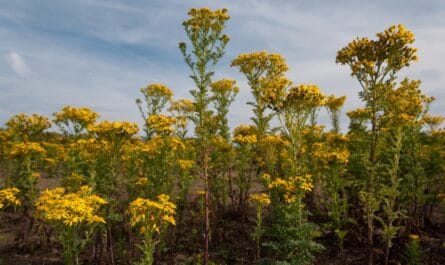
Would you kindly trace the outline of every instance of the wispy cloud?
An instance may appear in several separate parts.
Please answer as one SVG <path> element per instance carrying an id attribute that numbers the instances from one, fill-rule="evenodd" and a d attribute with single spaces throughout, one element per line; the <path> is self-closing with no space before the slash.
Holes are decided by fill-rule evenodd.
<path id="1" fill-rule="evenodd" d="M 344 110 L 350 110 L 362 104 L 356 96 L 359 89 L 357 82 L 350 77 L 348 68 L 335 64 L 335 52 L 357 36 L 372 36 L 392 24 L 403 23 L 416 34 L 420 61 L 401 73 L 401 77 L 406 76 L 422 80 L 423 90 L 438 99 L 431 109 L 435 114 L 445 114 L 445 93 L 441 86 L 445 83 L 445 43 L 445 2 L 438 0 L 430 0 L 419 3 L 413 0 L 375 1 L 370 2 L 349 0 L 329 1 L 316 0 L 311 1 L 253 0 L 237 1 L 159 0 L 147 1 L 95 0 L 61 1 L 44 0 L 37 2 L 21 0 L 4 2 L 0 11 L 0 55 L 4 55 L 4 63 L 0 62 L 0 124 L 4 123 L 10 115 L 20 112 L 34 112 L 50 115 L 66 104 L 92 107 L 106 119 L 140 121 L 134 99 L 139 96 L 139 88 L 153 82 L 162 82 L 171 87 L 178 97 L 188 97 L 193 84 L 189 78 L 189 71 L 183 61 L 177 47 L 178 42 L 187 39 L 180 23 L 186 18 L 188 9 L 192 7 L 207 6 L 214 8 L 228 7 L 231 18 L 226 29 L 231 38 L 225 58 L 217 65 L 216 78 L 235 78 L 241 87 L 241 91 L 229 114 L 233 125 L 249 121 L 250 109 L 245 103 L 251 99 L 250 91 L 243 76 L 229 66 L 230 60 L 240 53 L 258 50 L 265 50 L 282 53 L 290 66 L 289 77 L 296 83 L 316 83 L 325 93 L 349 96 Z"/>
<path id="2" fill-rule="evenodd" d="M 10 66 L 13 71 L 20 76 L 23 77 L 27 76 L 29 73 L 29 69 L 22 56 L 19 54 L 13 51 L 12 51 L 7 54 L 7 59 Z"/>

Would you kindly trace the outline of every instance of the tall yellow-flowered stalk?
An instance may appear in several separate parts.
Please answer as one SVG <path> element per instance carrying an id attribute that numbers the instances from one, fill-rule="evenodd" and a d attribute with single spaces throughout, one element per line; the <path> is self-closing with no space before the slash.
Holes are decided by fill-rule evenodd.
<path id="1" fill-rule="evenodd" d="M 179 46 L 187 64 L 192 72 L 191 77 L 197 88 L 190 91 L 195 101 L 194 103 L 195 111 L 192 120 L 195 124 L 195 130 L 197 139 L 198 151 L 198 164 L 200 168 L 200 175 L 204 182 L 205 189 L 204 246 L 204 254 L 203 261 L 204 265 L 208 265 L 209 255 L 209 246 L 210 224 L 209 216 L 210 210 L 210 195 L 209 162 L 210 142 L 211 134 L 209 126 L 211 122 L 211 114 L 209 111 L 209 104 L 211 99 L 209 95 L 209 88 L 212 82 L 211 79 L 214 74 L 212 69 L 222 57 L 226 46 L 230 38 L 223 33 L 226 21 L 230 18 L 226 9 L 217 10 L 213 11 L 207 8 L 193 9 L 188 12 L 189 18 L 182 23 L 191 43 L 191 52 L 187 50 L 187 43 L 181 42 Z"/>
<path id="2" fill-rule="evenodd" d="M 138 230 L 139 234 L 143 236 L 143 244 L 141 248 L 144 254 L 142 259 L 139 264 L 144 265 L 152 265 L 154 261 L 153 256 L 156 246 L 159 242 L 159 237 L 169 225 L 176 225 L 175 217 L 176 209 L 176 205 L 170 202 L 170 196 L 162 194 L 157 197 L 157 200 L 138 198 L 131 202 L 128 208 L 127 212 L 130 217 L 130 226 Z"/>
<path id="3" fill-rule="evenodd" d="M 414 34 L 401 25 L 390 27 L 381 33 L 377 33 L 377 40 L 372 40 L 365 38 L 359 38 L 351 42 L 337 53 L 336 62 L 350 67 L 351 71 L 351 75 L 357 79 L 362 89 L 359 93 L 360 98 L 365 102 L 367 115 L 366 120 L 370 122 L 371 127 L 369 133 L 369 147 L 368 164 L 366 165 L 368 182 L 360 194 L 364 207 L 368 229 L 368 236 L 369 254 L 368 265 L 374 264 L 373 252 L 374 238 L 374 220 L 379 209 L 379 195 L 377 194 L 378 174 L 377 169 L 379 156 L 382 152 L 383 119 L 380 117 L 388 105 L 388 101 L 386 100 L 387 92 L 393 89 L 397 77 L 397 73 L 403 68 L 409 66 L 412 62 L 417 60 L 416 51 L 418 50 L 410 46 L 414 41 Z"/>

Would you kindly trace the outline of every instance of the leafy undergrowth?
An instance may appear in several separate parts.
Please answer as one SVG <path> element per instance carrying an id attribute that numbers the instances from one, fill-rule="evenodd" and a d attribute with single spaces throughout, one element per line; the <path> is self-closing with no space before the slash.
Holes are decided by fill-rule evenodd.
<path id="1" fill-rule="evenodd" d="M 11 209 L 0 213 L 0 265 L 59 265 L 63 264 L 60 258 L 61 247 L 52 237 L 48 238 L 42 226 L 35 226 L 33 235 L 25 245 L 20 245 L 14 240 L 21 230 L 20 215 Z M 255 245 L 251 237 L 251 229 L 255 222 L 255 209 L 249 208 L 245 217 L 238 214 L 229 213 L 216 220 L 212 220 L 212 226 L 217 228 L 212 233 L 210 260 L 219 265 L 254 264 Z M 183 210 L 184 221 L 177 225 L 174 232 L 176 238 L 169 241 L 165 252 L 157 253 L 160 264 L 174 265 L 179 264 L 200 264 L 202 257 L 202 220 L 199 213 L 199 208 L 200 201 L 199 196 L 191 196 L 188 201 L 187 208 Z M 345 241 L 345 254 L 342 258 L 334 234 L 325 234 L 317 240 L 327 248 L 323 252 L 317 255 L 313 263 L 319 265 L 359 265 L 366 264 L 367 259 L 366 238 L 350 235 Z M 422 233 L 421 246 L 423 250 L 423 264 L 440 265 L 445 264 L 445 219 L 444 208 L 438 208 L 435 212 L 435 223 L 430 224 L 430 229 Z M 39 182 L 40 189 L 57 187 L 59 182 L 58 178 L 41 178 Z M 397 248 L 393 249 L 391 264 L 403 264 L 398 261 L 399 255 L 404 250 L 399 247 L 407 242 L 396 242 Z M 95 264 L 88 260 L 91 256 L 91 248 L 87 248 L 82 254 L 85 264 Z M 378 257 L 375 264 L 383 264 L 383 249 L 375 248 L 375 252 Z M 119 260 L 116 264 L 129 264 L 127 260 Z"/>

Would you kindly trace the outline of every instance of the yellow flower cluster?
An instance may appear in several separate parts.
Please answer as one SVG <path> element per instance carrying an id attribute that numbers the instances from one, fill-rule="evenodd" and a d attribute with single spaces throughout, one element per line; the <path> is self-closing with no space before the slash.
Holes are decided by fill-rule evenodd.
<path id="1" fill-rule="evenodd" d="M 257 142 L 256 133 L 256 127 L 253 125 L 248 125 L 242 124 L 240 125 L 234 129 L 234 137 L 233 141 L 236 143 L 241 144 L 254 144 Z"/>
<path id="2" fill-rule="evenodd" d="M 103 139 L 88 138 L 86 139 L 79 139 L 75 142 L 68 144 L 67 150 L 67 154 L 65 159 L 67 159 L 72 155 L 68 155 L 73 152 L 81 156 L 81 157 L 87 161 L 94 161 L 95 157 L 95 156 L 99 150 L 108 150 L 109 148 L 109 142 Z"/>
<path id="3" fill-rule="evenodd" d="M 101 137 L 107 138 L 111 138 L 113 135 L 116 136 L 130 137 L 138 132 L 138 128 L 137 124 L 124 121 L 122 122 L 115 122 L 103 121 L 96 125 L 92 126 L 89 127 L 88 130 L 93 133 Z"/>
<path id="4" fill-rule="evenodd" d="M 239 67 L 240 71 L 247 76 L 257 76 L 261 77 L 264 74 L 268 79 L 272 79 L 280 76 L 289 69 L 285 61 L 284 57 L 279 54 L 275 53 L 270 53 L 270 54 L 265 51 L 260 51 L 251 53 L 241 54 L 231 62 L 231 67 Z"/>
<path id="5" fill-rule="evenodd" d="M 154 83 L 156 84 L 151 84 L 144 88 L 141 88 L 141 92 L 145 95 L 152 97 L 163 97 L 169 99 L 173 96 L 173 91 L 172 93 L 171 89 L 164 85 L 159 83 Z"/>
<path id="6" fill-rule="evenodd" d="M 257 139 L 256 135 L 244 135 L 246 136 L 240 135 L 236 135 L 233 139 L 234 142 L 240 144 L 240 145 L 245 144 L 255 144 L 257 141 Z"/>
<path id="7" fill-rule="evenodd" d="M 148 184 L 148 182 L 149 182 L 147 177 L 140 177 L 136 180 L 135 184 L 139 186 L 144 186 Z"/>
<path id="8" fill-rule="evenodd" d="M 18 193 L 20 192 L 19 189 L 15 188 L 7 188 L 0 190 L 0 209 L 2 209 L 6 205 L 10 204 L 18 206 L 21 205 L 21 201 L 17 198 Z"/>
<path id="9" fill-rule="evenodd" d="M 272 134 L 268 134 L 264 136 L 262 140 L 262 143 L 267 145 L 274 146 L 284 144 L 286 140 L 281 136 Z"/>
<path id="10" fill-rule="evenodd" d="M 348 150 L 346 149 L 342 149 L 336 148 L 332 149 L 321 143 L 315 143 L 313 146 L 313 151 L 312 149 L 313 156 L 319 160 L 320 161 L 326 164 L 331 163 L 347 164 L 349 159 L 350 154 Z"/>
<path id="11" fill-rule="evenodd" d="M 340 110 L 344 104 L 345 100 L 346 100 L 346 96 L 336 97 L 333 95 L 329 95 L 325 100 L 325 106 L 332 112 L 336 112 Z"/>
<path id="12" fill-rule="evenodd" d="M 169 111 L 174 112 L 176 112 L 189 113 L 194 111 L 194 102 L 188 99 L 181 99 L 179 100 L 175 100 L 171 102 L 170 106 Z"/>
<path id="13" fill-rule="evenodd" d="M 375 66 L 379 65 L 380 67 L 385 66 L 395 70 L 399 70 L 405 66 L 409 66 L 410 62 L 417 60 L 416 49 L 408 46 L 414 42 L 414 34 L 408 30 L 402 25 L 394 25 L 382 32 L 377 34 L 377 40 L 370 40 L 367 38 L 359 38 L 351 42 L 337 53 L 336 59 L 337 63 L 346 64 L 351 67 L 351 75 L 356 75 L 360 73 L 365 73 L 369 75 L 375 74 L 379 69 Z"/>
<path id="14" fill-rule="evenodd" d="M 286 96 L 283 108 L 288 108 L 300 110 L 310 108 L 316 107 L 324 105 L 325 97 L 319 90 L 318 86 L 314 85 L 308 85 L 302 84 L 297 86 L 291 87 Z"/>
<path id="15" fill-rule="evenodd" d="M 148 156 L 151 160 L 159 155 L 160 155 L 163 149 L 166 149 L 172 152 L 180 151 L 185 149 L 185 144 L 177 137 L 169 136 L 165 138 L 160 136 L 155 136 L 148 141 L 144 143 L 141 144 L 140 151 L 142 154 Z"/>
<path id="16" fill-rule="evenodd" d="M 216 149 L 214 150 L 218 150 L 221 152 L 230 152 L 232 146 L 220 135 L 215 135 L 210 138 L 210 144 Z"/>
<path id="17" fill-rule="evenodd" d="M 63 144 L 47 142 L 41 142 L 42 147 L 47 151 L 48 157 L 44 160 L 46 161 L 48 165 L 56 165 L 59 161 L 63 161 L 66 157 L 67 153 L 66 146 Z"/>
<path id="18" fill-rule="evenodd" d="M 289 185 L 289 183 L 285 180 L 281 178 L 276 178 L 276 179 L 269 183 L 267 187 L 269 188 L 267 189 L 274 189 L 283 188 L 288 189 Z"/>
<path id="19" fill-rule="evenodd" d="M 350 111 L 346 113 L 348 117 L 352 120 L 365 120 L 369 118 L 370 116 L 370 112 L 368 109 L 364 108 L 357 108 L 356 110 Z"/>
<path id="20" fill-rule="evenodd" d="M 271 201 L 269 195 L 265 193 L 261 193 L 259 194 L 254 194 L 250 195 L 249 200 L 260 205 L 269 205 Z"/>
<path id="21" fill-rule="evenodd" d="M 427 124 L 429 127 L 431 131 L 435 131 L 441 125 L 445 119 L 444 117 L 440 116 L 434 116 L 427 114 L 428 115 L 424 115 L 422 119 L 423 123 Z"/>
<path id="22" fill-rule="evenodd" d="M 269 183 L 271 182 L 271 178 L 270 174 L 264 173 L 261 175 L 261 180 L 265 183 Z"/>
<path id="23" fill-rule="evenodd" d="M 201 8 L 197 9 L 193 8 L 187 13 L 190 17 L 189 19 L 183 22 L 183 25 L 186 29 L 189 32 L 193 35 L 198 35 L 200 31 L 205 32 L 214 31 L 219 32 L 223 30 L 225 21 L 230 19 L 227 9 L 221 9 L 213 11 L 208 8 Z M 227 38 L 229 37 L 223 35 Z"/>
<path id="24" fill-rule="evenodd" d="M 327 156 L 328 161 L 336 161 L 337 163 L 346 164 L 348 163 L 350 154 L 348 150 L 346 148 L 345 150 L 333 151 L 329 153 L 328 158 Z"/>
<path id="25" fill-rule="evenodd" d="M 183 160 L 181 159 L 177 161 L 178 163 L 178 165 L 180 169 L 185 171 L 191 169 L 193 166 L 195 162 L 192 160 Z"/>
<path id="26" fill-rule="evenodd" d="M 401 125 L 418 124 L 422 122 L 419 118 L 427 109 L 427 106 L 435 99 L 432 97 L 427 97 L 426 95 L 422 94 L 419 88 L 420 84 L 420 80 L 410 80 L 406 78 L 401 83 L 400 87 L 394 90 L 390 89 L 386 94 L 386 99 L 388 102 L 388 107 L 386 111 L 387 125 L 388 127 L 392 125 L 397 127 Z"/>
<path id="27" fill-rule="evenodd" d="M 181 139 L 177 137 L 169 137 L 167 141 L 166 139 L 166 144 L 167 144 L 171 151 L 175 152 L 176 151 L 181 151 L 185 150 L 186 146 L 185 145 Z"/>
<path id="28" fill-rule="evenodd" d="M 160 114 L 156 114 L 148 117 L 147 122 L 148 126 L 155 132 L 158 134 L 163 135 L 167 135 L 173 133 L 174 130 L 172 126 L 173 126 L 176 121 L 176 119 L 172 117 Z"/>
<path id="29" fill-rule="evenodd" d="M 262 91 L 263 93 L 262 100 L 268 104 L 270 108 L 277 110 L 282 108 L 283 101 L 284 101 L 286 96 L 286 92 L 288 88 L 292 83 L 288 78 L 284 77 L 276 77 L 278 78 L 274 78 L 271 80 L 267 80 L 267 82 L 264 82 Z"/>
<path id="30" fill-rule="evenodd" d="M 10 155 L 12 157 L 18 157 L 32 155 L 45 155 L 46 151 L 39 143 L 35 142 L 23 142 L 21 143 L 16 144 L 11 148 Z"/>
<path id="31" fill-rule="evenodd" d="M 379 40 L 383 43 L 387 44 L 388 46 L 393 45 L 400 45 L 414 43 L 415 39 L 414 33 L 413 33 L 407 29 L 404 25 L 400 24 L 396 25 L 391 26 L 383 32 L 379 33 L 376 34 Z"/>
<path id="32" fill-rule="evenodd" d="M 330 144 L 344 144 L 348 142 L 349 140 L 348 136 L 343 134 L 332 132 L 328 132 L 325 134 L 326 140 L 326 142 Z"/>
<path id="33" fill-rule="evenodd" d="M 164 145 L 164 141 L 162 138 L 162 137 L 157 136 L 144 143 L 142 143 L 140 151 L 144 154 L 151 158 L 153 158 L 160 154 L 162 149 Z"/>
<path id="34" fill-rule="evenodd" d="M 94 123 L 99 116 L 95 111 L 94 113 L 91 109 L 84 107 L 78 108 L 69 106 L 65 106 L 60 112 L 54 113 L 55 118 L 54 122 L 59 123 L 61 123 L 69 121 L 78 123 L 84 125 L 82 126 L 86 126 Z"/>
<path id="35" fill-rule="evenodd" d="M 0 140 L 1 142 L 5 142 L 8 141 L 13 134 L 14 133 L 9 130 L 0 129 Z"/>
<path id="36" fill-rule="evenodd" d="M 221 79 L 211 84 L 211 89 L 214 93 L 218 93 L 224 95 L 233 93 L 237 94 L 239 91 L 239 87 L 235 86 L 236 82 L 235 80 L 229 79 Z"/>
<path id="37" fill-rule="evenodd" d="M 266 181 L 268 190 L 274 190 L 280 192 L 288 203 L 295 201 L 297 199 L 301 199 L 301 197 L 304 192 L 311 191 L 313 187 L 312 176 L 308 174 L 304 176 L 294 176 L 287 179 L 277 178 L 271 181 Z"/>
<path id="38" fill-rule="evenodd" d="M 170 106 L 168 109 L 172 114 L 176 120 L 176 124 L 179 128 L 178 127 L 178 131 L 182 130 L 182 133 L 185 135 L 186 130 L 189 119 L 192 113 L 195 109 L 193 101 L 192 101 L 188 99 L 181 99 L 179 100 L 175 100 L 171 101 Z"/>
<path id="39" fill-rule="evenodd" d="M 79 192 L 75 193 L 65 193 L 65 188 L 57 188 L 43 191 L 36 204 L 36 213 L 38 217 L 46 221 L 68 226 L 72 226 L 88 224 L 96 224 L 105 223 L 105 219 L 98 215 L 97 213 L 100 207 L 107 203 L 104 199 L 96 195 L 92 195 L 92 190 L 87 186 L 82 186 Z"/>
<path id="40" fill-rule="evenodd" d="M 19 136 L 23 138 L 20 140 L 33 140 L 30 137 L 36 136 L 40 134 L 45 130 L 51 127 L 51 124 L 48 118 L 37 114 L 27 115 L 29 114 L 22 114 L 24 113 L 15 115 L 9 119 L 6 123 L 8 130 L 10 130 L 12 136 Z"/>
<path id="41" fill-rule="evenodd" d="M 234 136 L 239 135 L 252 135 L 256 133 L 256 126 L 252 125 L 240 124 L 242 125 L 237 126 L 234 130 Z"/>
<path id="42" fill-rule="evenodd" d="M 157 197 L 157 201 L 149 200 L 151 199 L 138 198 L 131 202 L 128 208 L 128 213 L 130 216 L 130 226 L 139 228 L 139 232 L 142 234 L 148 233 L 153 234 L 154 232 L 159 233 L 161 232 L 162 228 L 169 224 L 175 225 L 176 223 L 174 217 L 176 210 L 176 205 L 170 201 L 170 196 L 162 194 Z"/>

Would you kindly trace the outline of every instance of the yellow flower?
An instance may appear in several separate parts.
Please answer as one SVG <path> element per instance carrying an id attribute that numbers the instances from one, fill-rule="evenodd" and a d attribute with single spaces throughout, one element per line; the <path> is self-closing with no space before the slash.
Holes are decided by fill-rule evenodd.
<path id="1" fill-rule="evenodd" d="M 194 111 L 194 102 L 188 99 L 179 99 L 181 100 L 176 100 L 171 102 L 170 107 L 168 110 L 172 112 L 189 113 Z"/>
<path id="2" fill-rule="evenodd" d="M 344 104 L 345 100 L 346 100 L 346 96 L 336 97 L 333 95 L 331 95 L 326 98 L 325 103 L 326 106 L 331 112 L 335 112 L 340 110 Z"/>
<path id="3" fill-rule="evenodd" d="M 255 136 L 256 131 L 256 127 L 253 125 L 247 125 L 241 124 L 243 125 L 240 125 L 234 129 L 234 137 L 233 141 L 236 143 L 241 144 L 255 144 L 257 141 L 256 134 Z"/>
<path id="4" fill-rule="evenodd" d="M 313 187 L 312 180 L 312 175 L 306 175 L 304 176 L 294 176 L 287 179 L 277 178 L 269 183 L 266 187 L 270 190 L 276 192 L 282 196 L 287 203 L 291 203 L 300 199 L 301 199 L 305 192 L 311 191 Z"/>
<path id="5" fill-rule="evenodd" d="M 39 179 L 41 176 L 42 175 L 38 172 L 32 172 L 31 174 L 31 178 L 34 179 Z"/>
<path id="6" fill-rule="evenodd" d="M 104 218 L 97 215 L 92 215 L 94 216 L 89 217 L 87 221 L 90 223 L 101 223 L 105 224 L 106 222 Z"/>
<path id="7" fill-rule="evenodd" d="M 220 32 L 224 29 L 224 24 L 230 17 L 228 13 L 227 9 L 221 9 L 213 11 L 206 7 L 204 8 L 198 8 L 200 9 L 192 8 L 188 13 L 190 18 L 182 23 L 188 33 L 192 36 L 198 36 L 202 32 Z M 222 37 L 227 44 L 228 41 L 228 37 L 224 35 Z"/>
<path id="8" fill-rule="evenodd" d="M 173 96 L 173 92 L 166 86 L 162 84 L 158 83 L 154 83 L 156 84 L 151 84 L 146 87 L 141 89 L 141 92 L 145 95 L 152 97 L 164 97 L 168 99 L 169 99 Z"/>
<path id="9" fill-rule="evenodd" d="M 257 142 L 257 138 L 256 135 L 248 135 L 244 136 L 240 135 L 236 135 L 233 139 L 234 142 L 240 144 L 255 144 Z"/>
<path id="10" fill-rule="evenodd" d="M 18 193 L 20 192 L 19 189 L 15 188 L 8 188 L 0 190 L 0 209 L 2 209 L 5 205 L 10 204 L 14 205 L 19 206 L 21 205 L 21 201 L 17 198 Z"/>
<path id="11" fill-rule="evenodd" d="M 94 224 L 105 223 L 104 219 L 96 214 L 99 209 L 102 205 L 107 203 L 104 199 L 96 195 L 91 194 L 92 190 L 89 186 L 82 186 L 78 192 L 74 193 L 66 193 L 64 188 L 58 188 L 43 191 L 36 204 L 36 215 L 40 218 L 48 222 L 55 223 L 61 225 L 71 226 L 87 224 Z"/>
<path id="12" fill-rule="evenodd" d="M 438 127 L 442 124 L 445 119 L 444 117 L 440 116 L 433 116 L 431 115 L 427 114 L 423 116 L 422 121 L 425 124 L 429 127 L 431 131 L 436 131 Z"/>
<path id="13" fill-rule="evenodd" d="M 276 178 L 276 179 L 269 183 L 268 185 L 268 189 L 273 189 L 282 188 L 286 189 L 288 187 L 289 183 L 285 180 L 281 178 Z"/>
<path id="14" fill-rule="evenodd" d="M 45 130 L 51 127 L 51 123 L 50 123 L 48 118 L 37 114 L 27 115 L 29 114 L 17 114 L 10 118 L 6 123 L 7 126 L 13 135 L 17 135 L 21 137 L 21 140 L 31 140 L 31 138 L 40 134 Z"/>
<path id="15" fill-rule="evenodd" d="M 144 186 L 148 184 L 148 178 L 146 177 L 140 177 L 140 179 L 139 177 L 135 183 L 136 185 L 140 186 Z"/>
<path id="16" fill-rule="evenodd" d="M 178 160 L 178 164 L 182 171 L 183 170 L 185 171 L 188 170 L 193 167 L 193 166 L 195 162 L 192 160 Z"/>
<path id="17" fill-rule="evenodd" d="M 231 66 L 234 67 L 239 67 L 240 71 L 247 76 L 257 76 L 262 73 L 269 78 L 274 78 L 283 75 L 288 69 L 287 65 L 284 58 L 280 54 L 274 53 L 270 53 L 270 54 L 265 51 L 260 51 L 258 52 L 248 53 L 240 55 L 232 61 Z"/>
<path id="18" fill-rule="evenodd" d="M 235 86 L 236 81 L 235 80 L 227 79 L 223 79 L 212 83 L 211 85 L 211 89 L 214 93 L 218 93 L 224 95 L 228 95 L 232 93 L 236 93 L 235 94 L 239 92 L 239 87 Z"/>
<path id="19" fill-rule="evenodd" d="M 362 120 L 369 118 L 370 112 L 368 109 L 364 108 L 359 108 L 355 110 L 347 112 L 347 116 L 351 119 L 355 119 Z"/>
<path id="20" fill-rule="evenodd" d="M 263 173 L 263 175 L 261 177 L 262 181 L 266 183 L 270 183 L 271 180 L 271 176 L 269 174 L 265 173 Z"/>
<path id="21" fill-rule="evenodd" d="M 55 117 L 54 123 L 58 124 L 62 124 L 70 122 L 79 124 L 80 125 L 84 128 L 85 128 L 89 125 L 94 123 L 99 116 L 97 113 L 92 111 L 91 109 L 84 107 L 76 108 L 78 107 L 65 106 L 61 111 L 53 114 Z"/>
<path id="22" fill-rule="evenodd" d="M 267 102 L 268 106 L 275 110 L 282 109 L 284 100 L 286 96 L 286 92 L 292 83 L 288 78 L 284 77 L 277 77 L 272 79 L 261 79 L 262 83 L 262 94 L 261 100 Z"/>
<path id="23" fill-rule="evenodd" d="M 299 110 L 316 107 L 324 105 L 325 96 L 319 90 L 318 86 L 314 85 L 308 85 L 303 84 L 293 87 L 291 87 L 286 96 L 284 103 L 284 108 L 289 108 Z"/>
<path id="24" fill-rule="evenodd" d="M 284 143 L 284 141 L 282 137 L 281 136 L 268 134 L 269 135 L 264 136 L 263 140 L 262 138 L 262 143 L 273 146 L 274 145 L 279 145 Z"/>
<path id="25" fill-rule="evenodd" d="M 262 193 L 258 194 L 252 194 L 249 199 L 253 202 L 257 203 L 261 205 L 269 205 L 271 201 L 269 195 L 265 193 Z"/>
<path id="26" fill-rule="evenodd" d="M 162 220 L 169 223 L 173 225 L 176 225 L 176 222 L 173 216 L 167 215 L 163 215 L 162 218 Z"/>
<path id="27" fill-rule="evenodd" d="M 394 25 L 382 32 L 377 34 L 377 40 L 370 40 L 367 38 L 358 38 L 349 43 L 347 46 L 338 51 L 335 62 L 349 65 L 351 69 L 351 75 L 356 76 L 362 74 L 374 74 L 376 65 L 383 65 L 388 64 L 393 70 L 399 70 L 405 66 L 409 66 L 411 61 L 417 61 L 416 49 L 410 46 L 414 41 L 414 34 L 408 30 L 402 25 Z"/>
<path id="28" fill-rule="evenodd" d="M 125 138 L 130 138 L 130 137 L 138 132 L 138 127 L 135 123 L 125 122 L 127 121 L 121 122 L 114 122 L 104 121 L 96 125 L 92 126 L 91 126 L 87 129 L 91 132 L 96 134 L 97 136 L 102 137 L 106 139 L 111 140 L 112 138 L 117 136 Z"/>
<path id="29" fill-rule="evenodd" d="M 307 191 L 311 191 L 313 187 L 313 184 L 310 182 L 301 182 L 300 187 L 302 190 Z"/>
<path id="30" fill-rule="evenodd" d="M 18 157 L 32 155 L 44 155 L 47 153 L 46 151 L 39 143 L 35 142 L 22 142 L 24 143 L 19 143 L 14 145 L 11 149 L 10 155 L 13 157 Z"/>
<path id="31" fill-rule="evenodd" d="M 166 135 L 171 134 L 174 130 L 172 126 L 173 126 L 176 121 L 174 117 L 167 116 L 160 114 L 156 114 L 148 117 L 147 122 L 148 127 L 149 127 L 156 133 L 162 135 Z"/>
<path id="32" fill-rule="evenodd" d="M 157 201 L 149 200 L 151 199 L 138 198 L 131 202 L 128 208 L 127 212 L 130 217 L 130 226 L 138 228 L 140 233 L 143 234 L 149 233 L 151 234 L 156 233 L 160 233 L 163 228 L 170 224 L 175 225 L 176 223 L 174 217 L 176 208 L 175 204 L 169 201 L 170 197 L 164 194 L 160 194 Z"/>
<path id="33" fill-rule="evenodd" d="M 313 187 L 312 178 L 312 176 L 308 174 L 304 176 L 295 176 L 291 178 L 290 177 L 290 182 L 291 182 L 293 186 L 299 186 L 300 189 L 304 191 L 311 191 Z"/>

